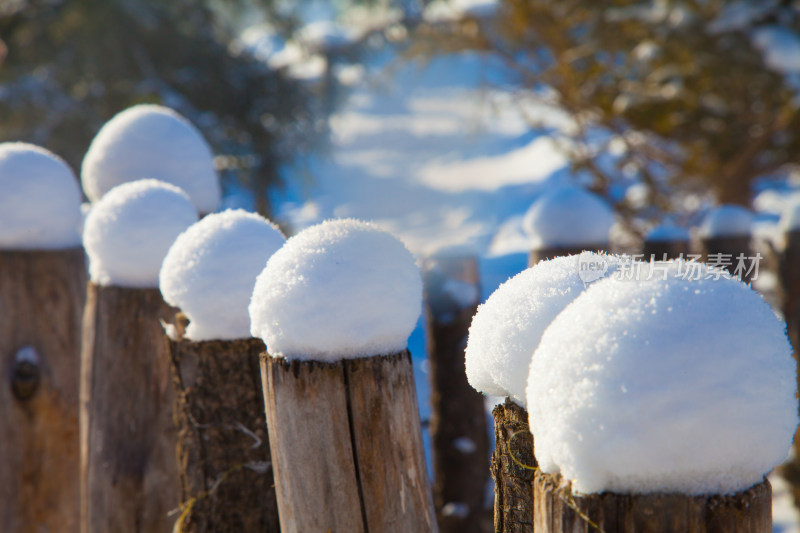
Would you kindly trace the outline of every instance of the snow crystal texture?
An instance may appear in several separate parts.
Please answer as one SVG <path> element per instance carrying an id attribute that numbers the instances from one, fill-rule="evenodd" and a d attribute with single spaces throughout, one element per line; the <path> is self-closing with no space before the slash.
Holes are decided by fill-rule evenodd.
<path id="1" fill-rule="evenodd" d="M 250 337 L 250 322 L 248 307 L 257 276 L 264 268 L 270 256 L 284 244 L 285 239 L 280 230 L 260 215 L 239 209 L 225 211 L 209 215 L 194 224 L 178 236 L 166 255 L 160 271 L 159 286 L 166 302 L 181 309 L 190 320 L 185 336 L 194 341 L 221 339 L 228 340 Z"/>
<path id="2" fill-rule="evenodd" d="M 527 406 L 526 391 L 529 365 L 543 333 L 552 320 L 588 286 L 580 276 L 580 266 L 589 257 L 606 268 L 599 275 L 604 276 L 614 271 L 619 260 L 616 256 L 584 252 L 583 254 L 562 257 L 540 262 L 503 283 L 478 309 L 471 323 L 465 357 L 467 379 L 472 387 L 489 396 L 508 397 L 523 407 Z"/>
<path id="3" fill-rule="evenodd" d="M 531 363 L 527 393 L 531 427 L 535 437 L 537 458 L 543 472 L 560 472 L 579 493 L 597 493 L 607 490 L 624 493 L 675 492 L 696 495 L 734 493 L 761 482 L 765 474 L 785 460 L 798 422 L 794 362 L 782 321 L 778 320 L 768 304 L 748 286 L 724 274 L 697 281 L 680 276 L 677 263 L 672 263 L 666 279 L 659 273 L 648 280 L 646 263 L 638 282 L 611 277 L 598 281 L 562 311 L 546 330 Z"/>
<path id="4" fill-rule="evenodd" d="M 212 152 L 200 133 L 188 120 L 171 109 L 155 105 L 136 105 L 117 114 L 102 127 L 93 140 L 83 160 L 81 175 L 83 188 L 88 198 L 95 202 L 115 186 L 130 181 L 151 178 L 173 184 L 186 191 L 200 213 L 212 213 L 220 204 L 221 194 L 219 182 L 214 166 Z"/>
<path id="5" fill-rule="evenodd" d="M 270 258 L 263 272 L 258 276 L 249 309 L 252 335 L 263 339 L 271 355 L 289 358 L 329 361 L 394 353 L 404 349 L 421 311 L 422 289 L 421 275 L 412 255 L 397 238 L 373 225 L 351 219 L 327 221 L 298 233 Z"/>
<path id="6" fill-rule="evenodd" d="M 728 204 L 724 204 L 714 208 L 708 213 L 704 219 L 700 229 L 701 236 L 705 238 L 733 237 L 742 236 L 749 236 L 750 234 L 754 216 L 752 212 L 745 208 L 737 205 Z"/>
<path id="7" fill-rule="evenodd" d="M 91 208 L 84 225 L 83 242 L 90 261 L 90 279 L 97 284 L 141 288 L 154 288 L 158 286 L 160 268 L 165 255 L 179 234 L 185 230 L 197 220 L 197 211 L 185 192 L 173 185 L 151 179 L 126 183 L 114 188 Z"/>
<path id="8" fill-rule="evenodd" d="M 0 249 L 60 249 L 80 246 L 81 196 L 76 177 L 68 165 L 61 158 L 45 149 L 29 143 L 0 143 Z"/>
<path id="9" fill-rule="evenodd" d="M 523 228 L 530 238 L 532 249 L 567 247 L 587 245 L 603 245 L 608 243 L 610 230 L 615 220 L 610 206 L 600 197 L 580 187 L 572 186 L 561 186 L 545 193 L 531 205 L 523 220 Z"/>

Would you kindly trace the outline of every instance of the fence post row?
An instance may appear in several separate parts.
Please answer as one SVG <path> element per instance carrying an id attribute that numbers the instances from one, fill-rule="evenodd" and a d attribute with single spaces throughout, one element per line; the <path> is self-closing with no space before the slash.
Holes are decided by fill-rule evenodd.
<path id="1" fill-rule="evenodd" d="M 441 532 L 478 533 L 490 530 L 489 513 L 485 502 L 489 468 L 489 447 L 486 416 L 483 397 L 468 384 L 464 367 L 464 353 L 470 322 L 480 302 L 478 262 L 476 256 L 444 253 L 425 260 L 424 270 L 426 337 L 431 389 L 431 413 L 430 429 L 432 444 L 434 479 L 433 496 Z"/>

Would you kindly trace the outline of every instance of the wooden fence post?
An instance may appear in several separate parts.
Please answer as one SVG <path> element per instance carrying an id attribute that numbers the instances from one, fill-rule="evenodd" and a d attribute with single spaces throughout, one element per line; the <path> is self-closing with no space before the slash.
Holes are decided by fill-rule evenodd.
<path id="1" fill-rule="evenodd" d="M 172 417 L 174 391 L 170 381 L 170 366 L 167 342 L 160 320 L 169 320 L 176 311 L 165 304 L 158 290 L 103 286 L 90 281 L 84 318 L 80 399 L 82 531 L 88 533 L 110 532 L 121 533 L 170 531 L 176 518 L 168 513 L 178 507 L 180 492 L 175 452 L 176 433 Z"/>
<path id="2" fill-rule="evenodd" d="M 766 480 L 744 491 L 731 495 L 692 496 L 673 493 L 665 494 L 660 493 L 635 495 L 606 492 L 598 494 L 584 495 L 572 494 L 570 484 L 557 475 L 546 474 L 537 470 L 534 481 L 535 518 L 532 532 L 537 533 L 628 533 L 656 531 L 667 533 L 772 533 L 772 500 L 770 483 Z"/>
<path id="3" fill-rule="evenodd" d="M 737 266 L 737 257 L 743 254 L 745 258 L 751 258 L 754 254 L 751 244 L 751 236 L 749 235 L 714 237 L 705 237 L 701 239 L 701 251 L 703 261 L 708 262 L 711 255 L 725 254 L 726 261 L 730 255 L 730 264 L 725 264 L 725 269 L 733 276 Z M 745 282 L 751 281 L 754 272 L 751 272 L 742 278 Z M 750 262 L 748 260 L 745 265 L 750 266 Z"/>
<path id="4" fill-rule="evenodd" d="M 433 496 L 440 530 L 444 533 L 478 533 L 490 530 L 490 514 L 485 503 L 489 471 L 489 447 L 486 414 L 483 397 L 467 381 L 464 364 L 464 352 L 470 324 L 480 302 L 478 263 L 474 256 L 442 255 L 426 260 L 424 277 L 425 297 L 426 341 L 430 372 L 432 414 L 430 423 L 434 475 Z"/>
<path id="5" fill-rule="evenodd" d="M 579 254 L 584 251 L 597 252 L 608 250 L 610 244 L 606 243 L 602 244 L 594 243 L 596 244 L 588 244 L 584 246 L 548 248 L 533 249 L 530 253 L 528 266 L 535 266 L 538 262 L 559 257 Z"/>
<path id="6" fill-rule="evenodd" d="M 275 533 L 279 531 L 278 516 L 264 407 L 259 367 L 259 355 L 265 350 L 261 339 L 248 339 L 193 342 L 182 337 L 169 342 L 173 376 L 176 392 L 174 413 L 178 429 L 178 460 L 181 489 L 181 514 L 174 530 L 178 533 Z"/>
<path id="7" fill-rule="evenodd" d="M 778 265 L 778 270 L 781 286 L 782 311 L 787 325 L 787 333 L 794 349 L 794 356 L 797 366 L 797 382 L 800 387 L 800 230 L 785 232 L 784 249 L 777 253 Z M 800 461 L 798 454 L 800 450 L 800 431 L 795 434 L 793 459 L 782 467 L 782 474 L 791 484 L 796 504 L 800 505 Z"/>
<path id="8" fill-rule="evenodd" d="M 76 532 L 79 526 L 79 480 L 78 399 L 80 332 L 87 276 L 83 249 L 79 247 L 63 250 L 41 251 L 0 251 L 0 355 L 3 359 L 4 386 L 0 390 L 0 530 L 11 533 L 47 531 Z"/>
<path id="9" fill-rule="evenodd" d="M 506 397 L 505 403 L 496 406 L 493 411 L 495 428 L 495 449 L 492 455 L 491 470 L 495 485 L 494 518 L 494 533 L 530 533 L 534 518 L 534 494 L 533 487 L 534 473 L 537 465 L 534 455 L 533 436 L 530 431 L 527 411 Z"/>
<path id="10" fill-rule="evenodd" d="M 281 526 L 283 533 L 324 532 L 340 533 L 413 531 L 426 532 L 437 530 L 423 450 L 411 359 L 408 351 L 393 355 L 343 360 L 335 363 L 312 361 L 289 361 L 263 354 L 261 360 L 262 379 Z"/>
<path id="11" fill-rule="evenodd" d="M 690 251 L 689 241 L 675 240 L 649 240 L 645 239 L 643 246 L 643 260 L 648 261 L 652 258 L 656 261 L 682 258 L 686 259 Z"/>

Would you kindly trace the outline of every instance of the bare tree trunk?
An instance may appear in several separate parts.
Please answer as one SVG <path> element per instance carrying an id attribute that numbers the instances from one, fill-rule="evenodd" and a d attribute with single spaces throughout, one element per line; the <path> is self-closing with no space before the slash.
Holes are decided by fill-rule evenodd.
<path id="1" fill-rule="evenodd" d="M 99 286 L 90 282 L 84 319 L 81 379 L 81 461 L 82 533 L 112 532 L 116 533 L 169 532 L 176 518 L 167 514 L 178 507 L 180 494 L 176 456 L 176 434 L 172 414 L 174 392 L 170 380 L 170 366 L 167 342 L 160 320 L 174 317 L 175 310 L 166 305 L 157 289 L 137 289 Z"/>
<path id="2" fill-rule="evenodd" d="M 528 533 L 532 531 L 534 515 L 534 499 L 533 484 L 534 474 L 537 464 L 534 455 L 533 436 L 530 431 L 527 411 L 507 398 L 504 404 L 496 406 L 493 412 L 495 424 L 495 449 L 492 456 L 491 470 L 495 485 L 494 524 L 494 533 Z"/>
<path id="3" fill-rule="evenodd" d="M 11 533 L 56 532 L 74 533 L 78 531 L 80 514 L 78 470 L 79 447 L 78 430 L 78 396 L 81 319 L 86 292 L 86 276 L 85 256 L 82 248 L 53 251 L 0 251 L 0 353 L 5 380 L 0 392 L 0 531 Z"/>
<path id="4" fill-rule="evenodd" d="M 274 467 L 281 530 L 286 533 L 324 532 L 341 533 L 422 532 L 437 531 L 424 456 L 410 354 L 406 351 L 394 355 L 347 360 L 334 363 L 310 361 L 287 361 L 262 354 L 261 367 L 271 450 Z"/>
<path id="5" fill-rule="evenodd" d="M 607 492 L 589 495 L 575 495 L 571 493 L 570 484 L 557 475 L 545 474 L 537 471 L 534 481 L 535 517 L 533 533 L 643 533 L 647 532 L 676 533 L 772 533 L 771 498 L 771 488 L 767 480 L 745 491 L 732 495 L 691 496 L 679 494 L 658 494 L 628 495 Z"/>
<path id="6" fill-rule="evenodd" d="M 182 511 L 175 533 L 275 533 L 279 531 L 278 516 L 259 368 L 259 357 L 265 348 L 260 339 L 194 342 L 182 339 L 169 342 L 174 383 L 176 387 L 175 417 L 178 428 L 178 459 L 181 488 Z"/>
<path id="7" fill-rule="evenodd" d="M 465 371 L 465 350 L 469 327 L 480 302 L 480 292 L 477 259 L 473 257 L 438 257 L 425 261 L 425 291 L 427 347 L 430 372 L 432 413 L 430 427 L 432 443 L 434 479 L 433 494 L 440 530 L 444 533 L 480 533 L 490 530 L 490 514 L 486 501 L 489 472 L 489 448 L 487 420 L 483 397 L 469 385 Z"/>

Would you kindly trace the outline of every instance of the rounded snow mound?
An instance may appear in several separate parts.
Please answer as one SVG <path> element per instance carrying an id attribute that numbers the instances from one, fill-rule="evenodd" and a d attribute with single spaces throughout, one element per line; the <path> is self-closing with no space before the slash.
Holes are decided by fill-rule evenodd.
<path id="1" fill-rule="evenodd" d="M 81 196 L 77 180 L 72 170 L 60 157 L 41 147 L 21 142 L 0 143 L 0 249 L 60 249 L 80 246 Z"/>
<path id="2" fill-rule="evenodd" d="M 186 333 L 187 338 L 195 341 L 208 340 L 230 340 L 250 337 L 250 322 L 248 307 L 256 278 L 264 268 L 269 257 L 284 244 L 285 238 L 278 228 L 262 216 L 239 209 L 208 215 L 180 234 L 170 248 L 162 264 L 159 279 L 159 286 L 166 302 L 181 309 L 190 321 Z"/>
<path id="3" fill-rule="evenodd" d="M 390 354 L 404 349 L 421 311 L 422 285 L 420 272 L 411 253 L 397 238 L 372 224 L 347 219 L 327 221 L 298 233 L 270 258 L 263 272 L 258 276 L 249 309 L 252 335 L 263 339 L 271 355 L 295 359 L 333 360 Z"/>
<path id="4" fill-rule="evenodd" d="M 197 220 L 196 209 L 185 192 L 173 185 L 151 179 L 126 183 L 114 188 L 93 206 L 86 218 L 84 226 L 83 242 L 90 261 L 90 279 L 97 284 L 144 288 L 153 288 L 158 286 L 159 271 L 164 257 L 177 236 Z"/>
<path id="5" fill-rule="evenodd" d="M 647 234 L 645 240 L 651 242 L 688 242 L 690 239 L 690 233 L 686 228 L 670 223 L 666 223 L 653 227 Z"/>
<path id="6" fill-rule="evenodd" d="M 800 202 L 798 202 L 785 209 L 781 215 L 779 222 L 779 227 L 782 232 L 787 233 L 800 230 Z"/>
<path id="7" fill-rule="evenodd" d="M 610 230 L 615 221 L 612 209 L 602 198 L 580 187 L 572 186 L 562 186 L 546 192 L 534 202 L 524 216 L 522 224 L 524 231 L 528 234 L 533 249 L 572 247 L 587 245 L 604 245 L 608 243 Z"/>
<path id="8" fill-rule="evenodd" d="M 200 213 L 210 213 L 217 209 L 221 200 L 221 191 L 210 148 L 198 130 L 185 118 L 171 109 L 156 105 L 136 105 L 117 114 L 102 127 L 91 143 L 82 163 L 81 177 L 84 191 L 91 202 L 96 202 L 111 189 L 123 183 L 141 179 L 151 178 L 175 185 L 186 191 Z"/>
<path id="9" fill-rule="evenodd" d="M 688 263 L 680 262 L 643 264 L 639 281 L 625 281 L 614 276 L 598 281 L 562 311 L 546 330 L 531 363 L 527 393 L 530 421 L 536 444 L 536 455 L 543 472 L 560 472 L 579 493 L 598 493 L 606 490 L 624 493 L 675 492 L 695 495 L 735 493 L 762 481 L 765 474 L 785 460 L 798 422 L 794 362 L 783 324 L 764 300 L 748 286 L 715 269 L 704 270 L 710 279 L 685 278 L 682 274 Z M 666 277 L 659 271 L 667 264 Z"/>
<path id="10" fill-rule="evenodd" d="M 466 372 L 469 383 L 478 391 L 491 396 L 507 396 L 520 405 L 526 407 L 526 386 L 530 362 L 545 330 L 552 320 L 592 282 L 611 273 L 618 267 L 620 260 L 617 256 L 586 252 L 579 254 L 542 261 L 505 282 L 480 306 L 471 323 L 465 355 Z M 589 274 L 589 264 L 595 265 Z"/>
<path id="11" fill-rule="evenodd" d="M 704 238 L 737 237 L 750 235 L 754 217 L 753 213 L 749 210 L 741 206 L 730 204 L 724 204 L 714 208 L 706 215 L 700 228 L 700 235 Z"/>

